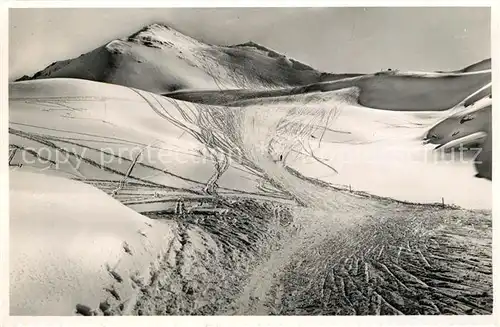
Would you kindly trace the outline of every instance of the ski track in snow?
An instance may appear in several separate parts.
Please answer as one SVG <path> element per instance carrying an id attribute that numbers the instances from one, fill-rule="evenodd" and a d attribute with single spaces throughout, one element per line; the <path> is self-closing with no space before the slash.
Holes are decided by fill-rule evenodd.
<path id="1" fill-rule="evenodd" d="M 77 96 L 15 96 L 11 99 L 11 144 L 20 154 L 27 148 L 45 146 L 84 164 L 79 167 L 54 169 L 55 161 L 48 162 L 48 167 L 31 167 L 55 174 L 72 174 L 73 178 L 97 187 L 124 203 L 164 197 L 172 201 L 161 210 L 142 213 L 161 224 L 166 222 L 173 236 L 154 256 L 147 280 L 133 279 L 130 303 L 108 310 L 102 310 L 97 314 L 358 314 L 488 314 L 492 312 L 491 271 L 491 214 L 449 207 L 403 203 L 358 192 L 367 186 L 356 170 L 346 170 L 331 154 L 358 149 L 375 156 L 377 149 L 391 146 L 423 152 L 428 151 L 419 140 L 426 130 L 448 115 L 450 111 L 428 113 L 381 111 L 361 107 L 347 101 L 355 90 L 325 92 L 326 101 L 308 102 L 308 96 L 292 96 L 293 102 L 269 104 L 265 102 L 239 107 L 207 106 L 168 99 L 145 92 L 110 85 L 109 92 L 120 92 L 123 97 Z M 106 153 L 91 142 L 115 142 L 160 150 L 172 139 L 162 132 L 175 134 L 178 143 L 167 151 L 182 149 L 180 156 L 193 156 L 206 146 L 209 150 L 196 178 L 191 176 L 192 171 L 177 163 L 158 166 L 136 157 L 122 157 Z M 412 167 L 409 162 L 399 161 L 399 169 L 418 169 L 427 178 L 436 177 L 435 188 L 439 187 L 441 170 L 426 162 Z M 472 181 L 472 167 L 456 164 L 458 176 L 484 192 L 484 181 Z M 397 177 L 401 170 L 373 165 L 364 169 Z M 248 185 L 227 185 L 226 174 L 241 175 Z M 447 201 L 461 200 L 460 194 L 443 187 Z M 415 197 L 407 200 L 417 202 L 439 202 L 438 193 L 430 200 Z M 339 189 L 335 184 L 352 184 L 356 186 L 352 192 Z M 102 166 L 96 159 L 103 155 L 112 159 Z M 11 160 L 12 167 L 22 163 L 15 152 Z M 74 82 L 79 90 L 85 94 L 85 82 Z M 83 99 L 82 110 L 73 108 L 72 103 Z M 79 148 L 79 153 L 66 149 L 68 145 Z M 49 109 L 54 101 L 58 101 L 57 110 Z M 326 173 L 333 178 L 318 178 Z M 405 182 L 418 181 L 418 176 Z M 305 157 L 314 163 L 305 164 Z M 380 189 L 368 189 L 376 194 Z M 70 113 L 73 119 L 63 118 Z"/>

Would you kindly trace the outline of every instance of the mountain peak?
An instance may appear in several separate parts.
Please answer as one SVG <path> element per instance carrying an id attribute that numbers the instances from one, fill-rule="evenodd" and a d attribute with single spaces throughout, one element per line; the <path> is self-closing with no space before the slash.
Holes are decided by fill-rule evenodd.
<path id="1" fill-rule="evenodd" d="M 129 36 L 128 37 L 127 39 L 130 40 L 137 38 L 139 35 L 150 32 L 154 33 L 157 32 L 168 31 L 173 30 L 172 28 L 164 24 L 158 23 L 153 23 L 143 27 Z"/>
<path id="2" fill-rule="evenodd" d="M 230 46 L 211 45 L 191 37 L 161 22 L 154 22 L 143 27 L 131 35 L 116 39 L 76 58 L 59 61 L 36 73 L 33 77 L 23 76 L 19 80 L 50 78 L 80 78 L 134 87 L 156 93 L 164 93 L 182 89 L 206 89 L 222 87 L 238 88 L 268 85 L 277 86 L 290 86 L 305 85 L 344 77 L 344 75 L 326 74 L 276 51 L 252 41 Z M 218 80 L 214 82 L 214 73 Z"/>
<path id="3" fill-rule="evenodd" d="M 152 23 L 145 26 L 138 31 L 131 35 L 135 35 L 143 32 L 150 31 L 159 31 L 170 30 L 174 30 L 173 28 L 163 23 Z"/>
<path id="4" fill-rule="evenodd" d="M 200 46 L 204 44 L 193 38 L 163 23 L 153 23 L 144 27 L 123 40 L 126 41 L 141 44 L 148 47 L 161 49 L 165 47 L 171 47 L 175 44 L 181 47 Z"/>

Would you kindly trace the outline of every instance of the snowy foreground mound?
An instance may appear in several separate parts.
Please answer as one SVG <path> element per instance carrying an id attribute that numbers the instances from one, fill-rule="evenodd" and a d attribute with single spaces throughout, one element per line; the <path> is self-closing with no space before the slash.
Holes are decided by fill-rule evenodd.
<path id="1" fill-rule="evenodd" d="M 80 182 L 58 177 L 36 173 L 12 171 L 10 177 L 10 242 L 10 306 L 12 315 L 67 315 L 74 312 L 78 304 L 96 309 L 99 304 L 109 305 L 111 311 L 131 312 L 139 288 L 136 284 L 149 282 L 151 268 L 171 243 L 174 235 L 168 224 L 162 224 L 143 216 L 124 206 L 98 189 Z"/>

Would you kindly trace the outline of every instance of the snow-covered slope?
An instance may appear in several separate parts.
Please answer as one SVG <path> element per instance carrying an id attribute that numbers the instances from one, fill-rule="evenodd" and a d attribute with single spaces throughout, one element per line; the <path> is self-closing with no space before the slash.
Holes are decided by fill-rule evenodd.
<path id="1" fill-rule="evenodd" d="M 468 66 L 462 69 L 453 72 L 459 73 L 464 72 L 470 72 L 487 70 L 491 70 L 491 59 L 485 59 L 481 61 Z"/>
<path id="2" fill-rule="evenodd" d="M 149 219 L 122 205 L 101 191 L 83 183 L 45 174 L 25 171 L 10 171 L 10 315 L 70 315 L 85 311 L 85 306 L 96 311 L 100 305 L 110 305 L 109 311 L 125 313 L 133 307 L 139 289 L 136 285 L 140 279 L 146 284 L 150 278 L 150 268 L 157 263 L 157 257 L 166 251 L 173 238 L 173 232 L 169 225 Z"/>
<path id="3" fill-rule="evenodd" d="M 301 95 L 309 95 L 306 99 L 325 99 L 333 92 L 352 88 L 356 91 L 345 94 L 349 102 L 365 107 L 400 112 L 389 114 L 394 116 L 401 115 L 403 111 L 419 113 L 415 115 L 427 115 L 423 112 L 441 112 L 433 117 L 442 117 L 434 127 L 416 122 L 428 130 L 422 130 L 422 139 L 426 142 L 441 145 L 452 142 L 456 151 L 459 145 L 469 146 L 474 145 L 478 148 L 475 152 L 480 154 L 481 163 L 475 167 L 482 167 L 478 177 L 484 177 L 491 180 L 491 149 L 481 147 L 487 136 L 491 134 L 491 70 L 479 70 L 474 72 L 457 73 L 387 72 L 372 74 L 330 82 L 317 83 L 299 87 L 257 91 L 245 89 L 220 91 L 192 90 L 171 92 L 164 95 L 181 100 L 207 104 L 223 105 L 234 107 L 264 104 L 271 105 L 279 103 L 286 103 L 293 105 L 302 102 Z"/>
<path id="4" fill-rule="evenodd" d="M 12 156 L 11 165 L 24 164 L 33 160 L 32 165 L 48 172 L 54 170 L 71 177 L 98 182 L 111 182 L 130 181 L 145 186 L 168 187 L 172 189 L 188 189 L 193 193 L 202 192 L 207 182 L 216 171 L 217 160 L 201 141 L 211 126 L 197 126 L 198 106 L 180 102 L 149 93 L 119 86 L 74 79 L 48 79 L 13 83 L 10 88 L 10 143 L 13 151 L 19 150 Z M 252 180 L 250 171 L 238 167 L 229 169 L 219 184 L 223 191 L 231 192 L 237 185 L 239 190 L 251 192 L 257 189 L 258 183 Z M 37 151 L 44 147 L 43 154 Z"/>
<path id="5" fill-rule="evenodd" d="M 403 111 L 440 111 L 447 110 L 461 103 L 465 99 L 478 100 L 478 97 L 468 97 L 480 89 L 484 90 L 476 94 L 482 98 L 491 94 L 491 87 L 484 87 L 491 84 L 491 70 L 486 70 L 469 73 L 437 73 L 415 72 L 382 72 L 344 79 L 336 81 L 316 83 L 304 86 L 267 90 L 251 90 L 247 89 L 225 90 L 190 90 L 169 92 L 163 95 L 176 99 L 207 104 L 232 105 L 239 106 L 242 100 L 249 100 L 256 98 L 278 97 L 301 94 L 334 91 L 352 87 L 356 87 L 360 91 L 355 100 L 360 104 L 366 107 L 386 110 Z"/>
<path id="6" fill-rule="evenodd" d="M 287 163 L 308 176 L 325 176 L 327 181 L 337 184 L 351 184 L 357 188 L 405 200 L 420 202 L 433 202 L 445 197 L 449 202 L 471 207 L 489 207 L 491 187 L 485 180 L 475 179 L 472 160 L 459 161 L 439 152 L 433 153 L 434 146 L 421 144 L 428 132 L 448 135 L 441 139 L 443 144 L 460 138 L 453 128 L 465 126 L 462 136 L 478 132 L 487 134 L 491 113 L 488 109 L 475 111 L 482 116 L 460 125 L 460 119 L 450 118 L 457 108 L 441 111 L 403 111 L 370 109 L 356 103 L 360 90 L 355 87 L 333 91 L 254 99 L 237 107 L 220 107 L 180 101 L 124 87 L 79 80 L 49 79 L 11 83 L 10 141 L 13 154 L 11 165 L 24 164 L 38 155 L 32 166 L 97 183 L 109 183 L 109 192 L 121 196 L 120 185 L 132 182 L 144 187 L 153 187 L 202 194 L 215 185 L 210 182 L 223 170 L 217 182 L 219 193 L 256 193 L 278 196 L 294 193 L 293 186 L 278 185 L 266 168 L 282 155 Z M 310 156 L 292 158 L 297 151 L 304 152 L 303 147 L 316 153 L 339 170 L 336 175 L 324 165 L 314 161 L 302 167 L 304 160 L 311 161 Z M 380 161 L 373 160 L 383 155 L 409 155 L 398 159 L 390 158 L 385 163 L 398 166 L 388 174 Z M 453 186 L 458 180 L 478 189 L 473 199 Z M 358 174 L 360 170 L 380 175 L 377 183 Z M 430 100 L 423 98 L 421 103 L 415 100 L 413 104 L 421 107 Z M 387 187 L 384 183 L 390 180 L 395 181 L 394 188 Z M 411 192 L 401 192 L 400 187 L 416 190 Z M 45 147 L 45 153 L 38 153 L 39 147 Z M 41 160 L 49 155 L 52 161 Z M 411 166 L 415 173 L 408 174 Z M 444 92 L 443 99 L 449 98 Z"/>
<path id="7" fill-rule="evenodd" d="M 331 189 L 333 185 L 409 201 L 434 203 L 444 198 L 447 203 L 473 208 L 491 209 L 491 184 L 485 179 L 474 178 L 474 164 L 447 157 L 434 157 L 434 146 L 421 144 L 428 131 L 449 135 L 460 122 L 452 115 L 465 110 L 470 113 L 487 113 L 488 97 L 467 108 L 460 104 L 447 110 L 417 111 L 377 110 L 358 104 L 362 86 L 282 96 L 250 99 L 230 107 L 196 104 L 122 86 L 76 79 L 57 78 L 10 83 L 9 111 L 11 239 L 11 314 L 70 315 L 84 309 L 110 305 L 113 315 L 134 312 L 136 295 L 141 298 L 140 309 L 159 314 L 189 312 L 227 312 L 224 303 L 206 303 L 241 289 L 248 262 L 258 257 L 259 246 L 267 246 L 277 232 L 265 224 L 273 224 L 283 203 L 288 205 L 299 204 L 291 228 L 305 228 L 303 238 L 287 247 L 290 256 L 303 245 L 322 241 L 343 226 L 367 223 L 369 215 L 390 204 L 381 204 L 378 199 L 362 200 L 357 194 Z M 214 214 L 202 204 L 217 193 L 225 199 L 264 199 L 275 204 L 257 217 L 250 216 L 245 224 L 234 229 L 229 221 L 238 223 L 242 216 L 238 211 L 234 216 L 215 215 L 215 225 L 179 222 L 179 204 L 188 196 L 194 204 L 190 210 Z M 148 280 L 150 266 L 161 265 L 162 282 L 137 293 Z M 166 223 L 154 223 L 123 205 L 141 212 L 155 211 L 171 213 Z M 406 213 L 416 208 L 398 204 L 395 219 L 414 216 Z M 441 94 L 429 97 L 442 105 L 450 102 L 442 84 Z M 425 224 L 444 216 L 430 205 Z M 415 97 L 411 104 L 421 108 L 432 102 L 428 99 Z M 484 128 L 471 119 L 464 134 Z M 460 88 L 462 93 L 474 93 L 475 84 L 464 83 Z M 262 279 L 258 273 L 254 285 L 258 291 L 271 286 L 272 281 L 256 286 Z M 271 262 L 271 267 L 280 267 L 290 258 L 279 253 L 278 264 Z M 184 310 L 178 297 L 194 297 Z M 419 231 L 406 221 L 405 233 Z M 247 300 L 243 292 L 241 308 L 246 313 Z M 232 282 L 220 284 L 221 276 L 230 276 Z M 415 84 L 402 82 L 401 92 Z M 174 238 L 174 250 L 166 249 Z M 488 114 L 477 118 L 488 121 Z M 153 294 L 162 294 L 160 302 Z M 453 136 L 442 140 L 454 142 Z M 486 276 L 481 285 L 488 286 Z"/>

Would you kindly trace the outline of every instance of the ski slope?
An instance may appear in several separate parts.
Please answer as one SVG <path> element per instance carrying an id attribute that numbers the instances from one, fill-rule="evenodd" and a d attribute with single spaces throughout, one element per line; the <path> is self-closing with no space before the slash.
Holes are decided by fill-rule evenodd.
<path id="1" fill-rule="evenodd" d="M 14 147 L 40 146 L 37 137 L 48 137 L 44 144 L 55 144 L 49 155 L 53 159 L 59 158 L 62 163 L 46 164 L 37 159 L 35 164 L 48 171 L 56 169 L 59 173 L 74 177 L 99 181 L 132 181 L 202 193 L 207 181 L 216 173 L 218 164 L 227 157 L 231 163 L 218 182 L 222 192 L 261 192 L 262 177 L 268 173 L 261 160 L 274 165 L 280 155 L 285 156 L 285 163 L 307 176 L 318 178 L 334 184 L 350 185 L 355 189 L 414 202 L 439 202 L 443 196 L 447 203 L 473 208 L 487 208 L 491 206 L 490 185 L 487 180 L 475 178 L 473 158 L 452 158 L 449 154 L 433 151 L 434 145 L 422 145 L 422 140 L 431 128 L 446 129 L 461 125 L 458 121 L 436 124 L 450 116 L 453 110 L 408 112 L 370 109 L 351 102 L 358 91 L 354 88 L 335 91 L 280 97 L 272 103 L 266 97 L 260 105 L 258 99 L 242 107 L 222 107 L 202 105 L 178 101 L 123 87 L 79 80 L 52 79 L 44 81 L 17 82 L 11 85 L 11 113 L 10 121 L 11 143 Z M 483 116 L 471 121 L 467 131 L 463 131 L 461 135 L 478 132 L 488 133 L 488 110 L 486 106 L 468 109 Z M 25 152 L 19 151 L 12 159 L 11 165 L 22 163 Z M 473 189 L 474 196 L 455 187 L 464 183 Z M 102 159 L 109 163 L 104 171 L 95 165 Z M 128 177 L 127 172 L 137 155 L 138 163 Z M 256 157 L 256 150 L 259 156 L 271 156 L 264 159 Z M 70 160 L 62 160 L 69 153 Z M 452 140 L 448 137 L 443 144 Z M 80 168 L 71 167 L 78 163 Z"/>
<path id="2" fill-rule="evenodd" d="M 56 62 L 32 76 L 9 85 L 10 253 L 11 315 L 276 314 L 488 314 L 492 311 L 491 274 L 492 140 L 491 59 L 451 72 L 409 72 L 387 71 L 370 74 L 327 74 L 252 42 L 234 46 L 220 46 L 203 43 L 164 25 L 153 24 L 125 38 L 114 40 L 76 58 Z M 458 154 L 461 145 L 472 149 Z"/>

